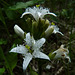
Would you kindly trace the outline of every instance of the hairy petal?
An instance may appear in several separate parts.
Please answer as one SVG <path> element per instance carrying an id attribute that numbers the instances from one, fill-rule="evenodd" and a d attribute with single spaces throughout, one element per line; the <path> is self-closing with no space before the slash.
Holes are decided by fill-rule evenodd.
<path id="1" fill-rule="evenodd" d="M 66 56 L 66 57 L 71 64 L 71 60 L 69 56 Z"/>
<path id="2" fill-rule="evenodd" d="M 58 16 L 53 13 L 49 13 L 51 12 L 47 13 L 43 13 L 45 14 L 41 15 L 41 19 L 42 18 L 46 15 L 52 15 L 56 17 L 56 16 Z"/>
<path id="3" fill-rule="evenodd" d="M 27 53 L 23 59 L 24 59 L 23 64 L 23 70 L 27 70 L 26 69 L 28 65 L 32 59 L 32 55 L 29 53 Z"/>
<path id="4" fill-rule="evenodd" d="M 27 33 L 26 35 L 26 39 L 24 39 L 26 42 L 28 46 L 32 46 L 32 42 L 30 34 L 31 33 Z"/>
<path id="5" fill-rule="evenodd" d="M 32 13 L 30 12 L 24 12 L 20 18 L 23 18 L 24 15 L 31 14 L 32 16 Z"/>
<path id="6" fill-rule="evenodd" d="M 45 54 L 39 51 L 34 51 L 33 53 L 33 57 L 36 58 L 38 58 L 50 60 L 50 58 Z"/>
<path id="7" fill-rule="evenodd" d="M 45 40 L 46 39 L 42 38 L 34 43 L 36 44 L 34 45 L 33 46 L 33 50 L 37 50 L 42 47 L 45 42 Z"/>
<path id="8" fill-rule="evenodd" d="M 11 50 L 10 52 L 18 53 L 22 54 L 26 54 L 28 50 L 26 50 L 28 49 L 24 47 L 26 46 L 20 45 L 12 49 Z"/>
<path id="9" fill-rule="evenodd" d="M 59 28 L 55 25 L 53 25 L 54 29 L 53 33 L 56 33 L 54 34 L 59 33 L 62 35 L 63 35 L 59 30 Z"/>

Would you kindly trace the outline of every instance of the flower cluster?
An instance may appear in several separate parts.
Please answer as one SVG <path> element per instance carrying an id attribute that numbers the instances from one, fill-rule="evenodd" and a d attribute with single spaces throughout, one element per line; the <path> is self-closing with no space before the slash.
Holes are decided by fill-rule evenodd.
<path id="1" fill-rule="evenodd" d="M 28 65 L 32 59 L 33 58 L 37 58 L 46 59 L 50 61 L 50 59 L 46 54 L 42 52 L 44 50 L 41 48 L 45 42 L 46 41 L 46 37 L 50 36 L 50 34 L 55 33 L 56 34 L 57 33 L 61 33 L 59 34 L 63 35 L 59 30 L 59 28 L 55 25 L 49 25 L 49 20 L 43 19 L 45 15 L 52 15 L 56 17 L 56 15 L 54 13 L 50 12 L 48 8 L 38 7 L 33 6 L 35 7 L 31 8 L 30 7 L 26 9 L 24 13 L 23 13 L 21 17 L 22 19 L 24 15 L 30 14 L 34 17 L 35 21 L 33 19 L 32 22 L 32 29 L 36 27 L 37 30 L 34 30 L 37 31 L 38 29 L 39 32 L 36 32 L 39 34 L 40 33 L 39 29 L 40 28 L 42 32 L 41 33 L 46 35 L 44 35 L 45 38 L 40 38 L 42 39 L 36 40 L 34 39 L 33 32 L 31 37 L 30 32 L 25 35 L 25 32 L 17 25 L 14 26 L 14 30 L 18 35 L 24 39 L 25 43 L 25 45 L 20 45 L 12 49 L 11 50 L 10 52 L 18 53 L 23 55 L 23 60 L 24 58 L 23 64 L 23 68 L 25 71 Z M 57 53 L 56 54 L 54 58 L 55 59 L 60 58 L 64 58 L 62 59 L 66 58 L 70 61 L 68 62 L 71 62 L 69 55 L 68 57 L 69 51 L 67 48 L 64 48 L 64 45 L 61 45 L 59 49 L 53 52 L 52 54 L 53 54 Z M 41 25 L 43 26 L 40 26 Z M 45 26 L 46 25 L 48 26 Z"/>

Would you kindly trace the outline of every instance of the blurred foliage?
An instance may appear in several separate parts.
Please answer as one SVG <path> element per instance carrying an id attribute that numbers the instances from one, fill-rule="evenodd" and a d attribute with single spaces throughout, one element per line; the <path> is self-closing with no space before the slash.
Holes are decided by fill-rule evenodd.
<path id="1" fill-rule="evenodd" d="M 59 43 L 63 43 L 67 44 L 67 42 L 71 53 L 71 59 L 72 61 L 69 68 L 69 72 L 67 71 L 66 73 L 66 67 L 64 71 L 65 73 L 63 74 L 63 73 L 60 75 L 64 75 L 64 74 L 69 75 L 75 75 L 75 62 L 74 64 L 75 60 L 75 31 L 75 14 L 74 16 L 75 12 L 75 1 L 73 0 L 15 0 L 17 1 L 13 0 L 0 0 L 0 75 L 18 75 L 20 74 L 18 70 L 17 72 L 17 68 L 18 67 L 19 70 L 22 70 L 22 66 L 21 68 L 19 67 L 17 65 L 17 62 L 20 61 L 18 64 L 18 65 L 23 66 L 19 64 L 23 63 L 22 62 L 19 58 L 21 58 L 20 54 L 19 57 L 16 55 L 18 54 L 9 53 L 10 50 L 18 44 L 23 44 L 23 39 L 22 39 L 16 35 L 13 29 L 14 25 L 17 24 L 26 32 L 32 32 L 31 27 L 31 23 L 32 25 L 31 19 L 28 23 L 27 18 L 27 16 L 30 17 L 28 18 L 33 17 L 28 15 L 26 16 L 22 19 L 20 19 L 21 14 L 25 11 L 25 8 L 35 6 L 33 5 L 40 4 L 42 6 L 49 8 L 50 8 L 50 11 L 55 13 L 57 16 L 57 18 L 54 17 L 50 15 L 46 16 L 50 21 L 55 23 L 56 25 L 57 23 L 60 29 L 63 33 L 65 36 L 62 38 L 58 35 L 51 35 L 47 41 L 46 46 L 45 53 L 49 54 L 53 48 L 55 49 L 61 44 Z M 37 31 L 37 29 L 35 26 L 33 29 L 34 35 L 36 39 L 41 35 L 40 26 L 43 26 L 39 24 L 39 31 L 40 31 L 38 35 L 38 30 L 36 34 L 35 32 L 35 28 Z M 52 74 L 56 73 L 56 72 L 60 65 L 56 64 L 58 65 L 56 69 L 55 68 L 51 71 L 47 71 L 46 75 L 48 75 L 47 73 L 52 72 Z M 31 69 L 31 71 L 30 69 L 31 75 L 37 75 L 37 73 Z M 44 31 L 48 26 L 46 28 L 46 25 L 42 31 Z M 15 69 L 15 72 L 12 71 Z M 29 23 L 29 25 L 26 24 Z M 59 36 L 59 40 L 58 37 L 58 36 Z M 48 52 L 47 50 L 48 48 Z M 58 41 L 58 44 L 57 42 Z M 20 60 L 17 60 L 18 59 Z"/>
<path id="2" fill-rule="evenodd" d="M 1 75 L 5 72 L 5 68 L 0 68 L 0 75 Z"/>
<path id="3" fill-rule="evenodd" d="M 39 0 L 35 1 L 37 0 L 31 0 L 33 1 L 29 1 L 25 3 L 23 2 L 17 2 L 17 4 L 8 8 L 11 10 L 16 10 L 24 8 L 24 9 L 29 6 L 33 5 L 37 3 L 39 4 L 40 3 L 45 1 L 43 0 Z"/>

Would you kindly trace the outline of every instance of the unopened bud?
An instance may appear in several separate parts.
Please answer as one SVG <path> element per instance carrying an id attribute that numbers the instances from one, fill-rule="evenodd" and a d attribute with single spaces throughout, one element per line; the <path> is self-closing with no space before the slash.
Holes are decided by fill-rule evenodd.
<path id="1" fill-rule="evenodd" d="M 24 31 L 17 25 L 14 26 L 14 32 L 15 30 L 16 34 L 23 38 L 24 38 Z"/>
<path id="2" fill-rule="evenodd" d="M 45 36 L 47 37 L 51 35 L 54 29 L 54 27 L 52 25 L 50 28 L 49 26 L 45 32 Z"/>
<path id="3" fill-rule="evenodd" d="M 45 23 L 45 19 L 40 19 L 41 23 L 44 24 Z"/>
<path id="4" fill-rule="evenodd" d="M 49 26 L 50 25 L 49 20 L 46 20 L 45 23 L 45 25 Z"/>
<path id="5" fill-rule="evenodd" d="M 33 36 L 37 31 L 37 27 L 38 25 L 36 21 L 33 21 L 32 24 L 32 30 Z"/>
<path id="6" fill-rule="evenodd" d="M 37 22 L 33 21 L 32 24 L 32 29 L 35 30 L 36 29 L 38 25 Z"/>

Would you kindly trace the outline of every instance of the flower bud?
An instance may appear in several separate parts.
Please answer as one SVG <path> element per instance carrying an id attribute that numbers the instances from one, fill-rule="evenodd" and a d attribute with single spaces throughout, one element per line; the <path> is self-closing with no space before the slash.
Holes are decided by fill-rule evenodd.
<path id="1" fill-rule="evenodd" d="M 52 26 L 50 27 L 48 27 L 45 32 L 45 36 L 47 37 L 51 35 L 54 29 L 54 27 Z"/>
<path id="2" fill-rule="evenodd" d="M 38 25 L 36 21 L 32 21 L 32 33 L 34 37 L 37 35 L 38 29 L 37 27 Z"/>
<path id="3" fill-rule="evenodd" d="M 32 24 L 32 29 L 34 32 L 36 28 L 37 31 L 37 27 L 38 25 L 36 21 L 33 21 Z"/>
<path id="4" fill-rule="evenodd" d="M 45 23 L 45 19 L 40 19 L 40 23 L 44 25 Z"/>
<path id="5" fill-rule="evenodd" d="M 50 20 L 45 20 L 45 22 L 43 26 L 44 31 L 48 28 L 50 24 L 49 21 Z"/>
<path id="6" fill-rule="evenodd" d="M 45 23 L 45 25 L 49 26 L 50 25 L 49 20 L 46 20 Z"/>
<path id="7" fill-rule="evenodd" d="M 24 31 L 17 25 L 14 26 L 14 32 L 15 30 L 16 34 L 23 38 L 24 38 Z"/>

